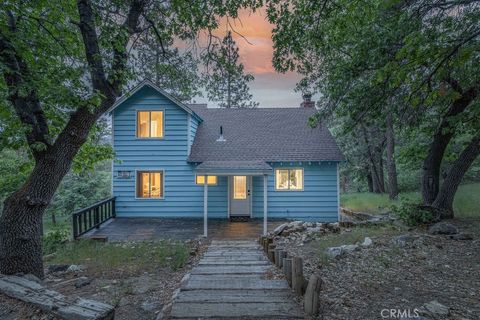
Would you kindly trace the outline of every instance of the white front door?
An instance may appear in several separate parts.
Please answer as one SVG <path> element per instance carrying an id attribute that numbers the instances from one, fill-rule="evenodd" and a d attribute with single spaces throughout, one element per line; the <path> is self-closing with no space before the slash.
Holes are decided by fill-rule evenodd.
<path id="1" fill-rule="evenodd" d="M 251 216 L 251 187 L 252 181 L 251 176 L 231 176 L 229 185 L 230 185 L 230 190 L 229 194 L 230 198 L 230 217 L 243 216 Z"/>

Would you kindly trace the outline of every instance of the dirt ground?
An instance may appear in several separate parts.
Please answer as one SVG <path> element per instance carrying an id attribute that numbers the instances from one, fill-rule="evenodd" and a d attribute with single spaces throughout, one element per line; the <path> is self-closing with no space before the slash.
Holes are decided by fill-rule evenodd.
<path id="1" fill-rule="evenodd" d="M 480 220 L 464 221 L 449 221 L 459 228 L 460 232 L 468 233 L 473 236 L 473 240 L 454 240 L 445 235 L 429 235 L 422 229 L 400 231 L 401 235 L 412 235 L 416 240 L 403 247 L 395 244 L 392 239 L 399 235 L 391 232 L 371 237 L 374 244 L 356 251 L 325 261 L 318 249 L 321 238 L 289 249 L 303 257 L 307 279 L 311 273 L 319 274 L 323 281 L 323 289 L 321 293 L 321 310 L 317 319 L 381 319 L 392 318 L 390 310 L 405 312 L 413 318 L 415 311 L 423 305 L 434 300 L 449 308 L 448 314 L 426 314 L 423 319 L 480 319 Z M 342 234 L 353 231 L 342 229 Z"/>
<path id="2" fill-rule="evenodd" d="M 115 320 L 132 320 L 155 319 L 165 304 L 170 303 L 173 291 L 178 288 L 183 277 L 197 261 L 205 249 L 205 243 L 197 243 L 193 249 L 192 254 L 185 266 L 176 271 L 165 268 L 159 268 L 152 272 L 146 272 L 134 274 L 117 269 L 99 273 L 94 270 L 90 270 L 47 273 L 43 283 L 48 288 L 69 296 L 96 300 L 115 306 Z M 0 294 L 0 320 L 22 320 L 26 319 L 39 320 L 56 320 L 57 318 L 32 306 L 10 298 Z"/>

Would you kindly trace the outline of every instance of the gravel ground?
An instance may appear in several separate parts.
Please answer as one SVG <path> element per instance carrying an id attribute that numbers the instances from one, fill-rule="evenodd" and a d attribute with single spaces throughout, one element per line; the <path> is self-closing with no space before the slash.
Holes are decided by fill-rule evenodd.
<path id="1" fill-rule="evenodd" d="M 453 240 L 443 235 L 429 235 L 423 230 L 412 230 L 401 233 L 412 235 L 418 240 L 402 248 L 391 241 L 397 235 L 389 234 L 373 236 L 373 245 L 361 249 L 330 260 L 323 264 L 318 249 L 321 238 L 296 247 L 292 243 L 288 249 L 303 257 L 307 279 L 311 273 L 318 273 L 324 282 L 321 297 L 321 310 L 317 319 L 377 319 L 396 318 L 390 315 L 390 309 L 409 312 L 413 318 L 416 309 L 434 300 L 449 308 L 447 314 L 435 313 L 424 314 L 424 319 L 480 319 L 480 221 L 452 221 L 462 232 L 466 232 L 473 236 L 473 240 Z"/>

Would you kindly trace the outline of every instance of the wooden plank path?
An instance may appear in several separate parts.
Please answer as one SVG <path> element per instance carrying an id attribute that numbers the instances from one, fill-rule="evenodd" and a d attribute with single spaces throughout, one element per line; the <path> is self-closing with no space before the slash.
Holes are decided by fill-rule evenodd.
<path id="1" fill-rule="evenodd" d="M 170 319 L 304 319 L 303 312 L 298 304 L 293 300 L 293 296 L 290 288 L 285 280 L 272 280 L 266 279 L 266 272 L 272 265 L 266 258 L 257 242 L 253 241 L 227 241 L 213 240 L 203 257 L 184 282 L 173 302 Z"/>

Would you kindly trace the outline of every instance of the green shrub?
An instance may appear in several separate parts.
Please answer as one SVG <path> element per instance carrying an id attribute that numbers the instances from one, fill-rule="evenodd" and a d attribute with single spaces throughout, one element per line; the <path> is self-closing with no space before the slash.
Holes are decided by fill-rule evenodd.
<path id="1" fill-rule="evenodd" d="M 65 229 L 54 229 L 54 230 L 47 232 L 43 237 L 43 252 L 44 254 L 48 254 L 52 253 L 56 251 L 63 245 L 68 241 L 70 240 L 70 234 L 69 230 Z"/>
<path id="2" fill-rule="evenodd" d="M 399 205 L 392 205 L 391 208 L 392 212 L 398 216 L 403 222 L 409 226 L 415 226 L 429 223 L 434 221 L 435 218 L 431 211 L 420 205 L 419 204 L 406 201 L 402 201 Z"/>

